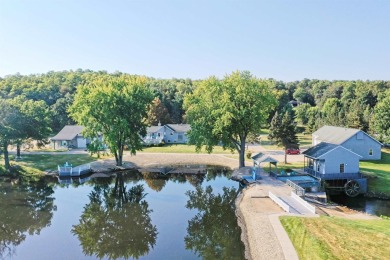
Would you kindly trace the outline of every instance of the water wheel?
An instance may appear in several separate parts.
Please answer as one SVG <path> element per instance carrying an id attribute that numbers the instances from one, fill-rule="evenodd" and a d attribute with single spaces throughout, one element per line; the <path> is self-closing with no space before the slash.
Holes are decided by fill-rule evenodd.
<path id="1" fill-rule="evenodd" d="M 354 180 L 349 180 L 344 186 L 345 192 L 347 196 L 351 197 L 355 197 L 359 194 L 360 190 L 360 186 L 358 182 Z"/>

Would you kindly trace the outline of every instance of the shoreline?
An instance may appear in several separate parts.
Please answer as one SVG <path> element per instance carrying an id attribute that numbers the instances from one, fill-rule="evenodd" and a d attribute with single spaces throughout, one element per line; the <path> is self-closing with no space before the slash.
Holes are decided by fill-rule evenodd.
<path id="1" fill-rule="evenodd" d="M 245 249 L 245 258 L 248 260 L 252 260 L 252 258 L 250 252 L 250 245 L 248 235 L 247 228 L 246 224 L 245 219 L 240 208 L 240 205 L 243 199 L 243 192 L 240 192 L 239 196 L 237 197 L 235 201 L 236 213 L 237 221 L 238 225 L 241 229 L 241 241 L 243 242 Z"/>

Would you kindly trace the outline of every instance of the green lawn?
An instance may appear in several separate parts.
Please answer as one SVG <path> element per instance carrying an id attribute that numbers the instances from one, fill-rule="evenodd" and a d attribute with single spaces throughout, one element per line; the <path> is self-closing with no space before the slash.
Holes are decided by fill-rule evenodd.
<path id="1" fill-rule="evenodd" d="M 335 217 L 305 218 L 282 216 L 281 222 L 288 234 L 297 252 L 300 259 L 388 259 L 390 255 L 390 219 L 376 220 L 352 220 Z"/>
<path id="2" fill-rule="evenodd" d="M 278 146 L 272 141 L 268 139 L 268 134 L 269 130 L 267 129 L 263 129 L 261 130 L 262 134 L 260 134 L 260 138 L 261 138 L 260 144 L 265 148 L 269 150 L 283 150 L 283 147 Z M 300 148 L 304 148 L 306 149 L 311 147 L 312 142 L 312 138 L 311 134 L 307 134 L 299 133 L 297 135 Z"/>
<path id="3" fill-rule="evenodd" d="M 11 164 L 15 164 L 28 167 L 37 169 L 42 171 L 47 170 L 56 170 L 58 165 L 61 165 L 67 162 L 75 166 L 95 161 L 97 157 L 92 157 L 87 154 L 63 154 L 60 153 L 56 154 L 36 154 L 22 155 L 22 160 L 18 161 L 11 161 Z"/>
<path id="4" fill-rule="evenodd" d="M 280 161 L 277 165 L 277 166 L 280 172 L 280 170 L 282 170 L 286 171 L 286 169 L 302 169 L 304 165 L 303 162 L 299 162 L 289 163 L 285 164 L 281 162 Z M 287 163 L 288 161 L 288 156 L 287 158 Z"/>
<path id="5" fill-rule="evenodd" d="M 196 153 L 196 150 L 194 145 L 179 144 L 167 144 L 161 147 L 144 147 L 142 152 L 161 153 Z M 220 146 L 215 146 L 212 153 L 221 154 L 232 154 L 230 150 L 225 150 Z M 202 153 L 207 153 L 207 152 L 204 148 L 199 152 Z"/>
<path id="6" fill-rule="evenodd" d="M 360 169 L 364 174 L 368 176 L 368 187 L 369 191 L 384 192 L 390 194 L 390 149 L 382 149 L 382 159 L 378 161 L 360 161 Z"/>

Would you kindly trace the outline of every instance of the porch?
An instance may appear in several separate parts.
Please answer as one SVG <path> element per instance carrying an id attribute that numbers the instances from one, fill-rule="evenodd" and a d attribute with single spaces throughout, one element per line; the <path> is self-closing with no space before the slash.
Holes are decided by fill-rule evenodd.
<path id="1" fill-rule="evenodd" d="M 315 170 L 314 171 L 314 167 L 306 166 L 304 168 L 304 172 L 308 173 L 309 174 L 314 177 L 318 178 L 322 180 L 327 180 L 342 179 L 346 179 L 350 180 L 363 178 L 361 173 L 360 172 L 356 173 L 329 173 L 323 174 Z"/>

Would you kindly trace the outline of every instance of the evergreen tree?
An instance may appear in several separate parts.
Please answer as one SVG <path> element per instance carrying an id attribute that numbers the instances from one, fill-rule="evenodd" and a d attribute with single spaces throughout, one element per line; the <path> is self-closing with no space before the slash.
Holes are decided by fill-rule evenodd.
<path id="1" fill-rule="evenodd" d="M 271 121 L 269 136 L 269 140 L 270 139 L 276 142 L 276 144 L 285 148 L 285 150 L 288 148 L 298 148 L 298 142 L 296 125 L 294 121 L 294 115 L 292 110 L 287 109 L 284 113 L 280 114 L 277 111 Z M 285 163 L 287 163 L 287 155 L 285 152 Z"/>

